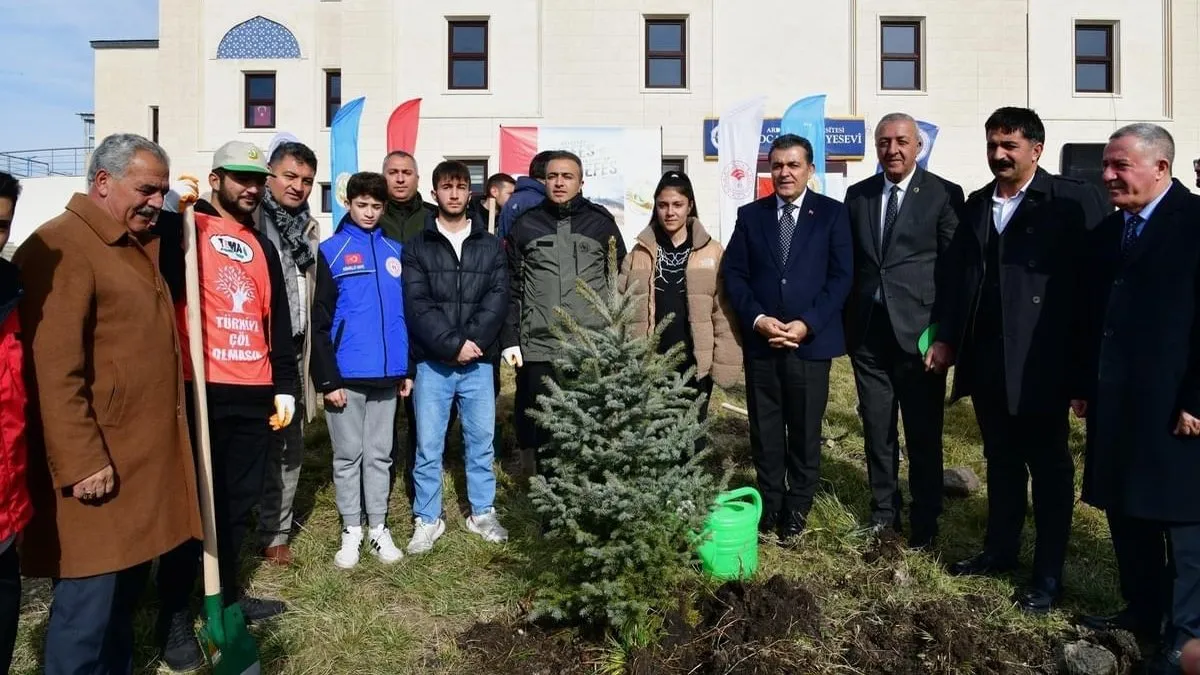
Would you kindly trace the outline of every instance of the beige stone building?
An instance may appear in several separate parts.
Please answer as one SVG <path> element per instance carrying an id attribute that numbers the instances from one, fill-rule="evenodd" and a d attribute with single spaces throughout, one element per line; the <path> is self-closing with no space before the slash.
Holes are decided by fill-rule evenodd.
<path id="1" fill-rule="evenodd" d="M 842 186 L 876 170 L 870 139 L 874 121 L 890 111 L 904 111 L 940 127 L 928 167 L 970 191 L 987 181 L 982 125 L 989 112 L 1004 104 L 1036 108 L 1049 128 L 1043 165 L 1054 171 L 1086 171 L 1097 166 L 1097 147 L 1116 126 L 1133 121 L 1156 121 L 1174 132 L 1181 153 L 1175 172 L 1191 185 L 1189 160 L 1200 151 L 1200 0 L 447 0 L 439 3 L 414 0 L 161 0 L 158 40 L 95 41 L 95 137 L 123 130 L 153 136 L 173 154 L 174 172 L 206 173 L 214 148 L 235 137 L 266 145 L 277 132 L 288 131 L 314 147 L 322 163 L 319 181 L 329 183 L 329 119 L 339 103 L 366 96 L 360 131 L 360 169 L 376 168 L 384 152 L 386 119 L 397 103 L 423 98 L 417 156 L 426 175 L 443 158 L 468 159 L 480 177 L 499 169 L 499 126 L 617 126 L 661 128 L 663 165 L 682 166 L 695 180 L 701 212 L 715 221 L 719 185 L 715 161 L 706 160 L 706 121 L 738 99 L 765 93 L 768 117 L 779 117 L 795 99 L 814 93 L 827 94 L 826 117 L 849 118 L 849 132 L 863 131 L 865 140 L 837 148 L 846 160 L 830 162 L 829 173 L 843 175 Z M 312 207 L 320 212 L 321 190 L 316 190 Z"/>

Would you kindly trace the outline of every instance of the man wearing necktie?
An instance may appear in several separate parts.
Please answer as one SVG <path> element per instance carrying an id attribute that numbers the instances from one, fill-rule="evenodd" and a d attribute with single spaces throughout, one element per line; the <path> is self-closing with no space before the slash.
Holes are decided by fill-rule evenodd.
<path id="1" fill-rule="evenodd" d="M 1087 387 L 1073 404 L 1089 421 L 1083 489 L 1083 501 L 1106 511 L 1119 571 L 1120 590 L 1127 607 L 1112 617 L 1085 617 L 1082 622 L 1092 628 L 1123 628 L 1162 645 L 1150 673 L 1180 673 L 1180 651 L 1189 639 L 1200 637 L 1200 453 L 1200 226 L 1200 199 L 1171 176 L 1175 143 L 1167 131 L 1153 124 L 1131 124 L 1113 132 L 1103 154 L 1103 178 L 1116 212 L 1101 222 L 1091 237 L 1086 259 L 1090 296 L 1082 343 Z"/>
<path id="2" fill-rule="evenodd" d="M 1005 107 L 995 111 L 985 123 L 988 165 L 996 179 L 968 197 L 946 261 L 950 268 L 947 288 L 955 289 L 942 312 L 937 341 L 931 348 L 930 361 L 937 369 L 956 363 L 953 400 L 970 395 L 983 440 L 988 502 L 987 529 L 983 551 L 950 567 L 951 573 L 961 575 L 1005 573 L 1016 569 L 1031 480 L 1036 534 L 1031 582 L 1016 594 L 1015 601 L 1025 611 L 1044 613 L 1062 597 L 1062 577 L 1074 505 L 1074 462 L 1068 449 L 1069 405 L 1075 394 L 1072 364 L 1079 351 L 1074 320 L 1087 292 L 1080 282 L 1079 252 L 1089 231 L 1104 215 L 1103 197 L 1084 181 L 1050 174 L 1038 166 L 1046 133 L 1039 116 L 1030 109 Z"/>
<path id="3" fill-rule="evenodd" d="M 918 349 L 919 338 L 927 326 L 938 321 L 938 300 L 945 294 L 944 254 L 950 245 L 963 201 L 962 188 L 916 165 L 921 143 L 915 119 L 901 112 L 883 116 L 875 130 L 876 151 L 883 171 L 850 187 L 846 196 L 854 244 L 854 285 L 846 309 L 846 339 L 854 370 L 863 425 L 868 477 L 872 495 L 869 526 L 873 532 L 901 528 L 898 414 L 903 411 L 911 493 L 909 545 L 919 548 L 929 547 L 936 536 L 942 505 L 943 477 L 942 432 L 946 377 L 945 369 L 932 369 Z"/>
<path id="4" fill-rule="evenodd" d="M 741 208 L 722 265 L 725 289 L 742 328 L 751 445 L 763 507 L 759 530 L 766 534 L 777 530 L 782 542 L 803 532 L 819 475 L 822 420 L 827 403 L 831 360 L 845 353 L 841 314 L 851 285 L 852 249 L 847 210 L 843 204 L 807 189 L 814 170 L 811 142 L 793 134 L 783 134 L 772 143 L 769 155 L 774 193 Z"/>

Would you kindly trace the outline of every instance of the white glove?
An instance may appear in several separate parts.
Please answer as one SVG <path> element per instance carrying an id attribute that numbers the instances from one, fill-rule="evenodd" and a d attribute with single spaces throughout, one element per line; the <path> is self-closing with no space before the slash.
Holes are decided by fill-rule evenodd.
<path id="1" fill-rule="evenodd" d="M 271 425 L 274 430 L 279 430 L 290 425 L 295 413 L 296 404 L 294 395 L 281 394 L 274 397 L 274 404 L 275 412 L 270 421 Z"/>
<path id="2" fill-rule="evenodd" d="M 199 180 L 191 175 L 181 175 L 177 181 L 171 185 L 170 189 L 164 199 L 162 210 L 175 213 L 181 212 L 188 204 L 197 201 L 199 197 Z"/>
<path id="3" fill-rule="evenodd" d="M 523 360 L 521 351 L 519 346 L 513 346 L 503 350 L 500 357 L 511 366 L 516 367 L 523 367 Z"/>

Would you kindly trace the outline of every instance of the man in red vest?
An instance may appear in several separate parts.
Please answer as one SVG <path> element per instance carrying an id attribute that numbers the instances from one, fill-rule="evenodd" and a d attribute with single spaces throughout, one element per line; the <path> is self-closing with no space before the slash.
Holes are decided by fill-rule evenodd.
<path id="1" fill-rule="evenodd" d="M 297 367 L 288 302 L 279 254 L 267 237 L 255 228 L 253 216 L 263 198 L 268 171 L 265 153 L 252 144 L 233 140 L 216 150 L 209 179 L 212 196 L 195 204 L 208 406 L 214 482 L 217 539 L 223 599 L 227 605 L 238 601 L 248 621 L 261 621 L 287 610 L 283 602 L 242 596 L 238 576 L 242 540 L 249 527 L 251 511 L 261 496 L 272 430 L 288 426 L 294 414 Z M 158 579 L 161 607 L 157 634 L 166 664 L 174 671 L 192 671 L 204 662 L 193 632 L 193 619 L 188 608 L 198 569 L 200 543 L 193 540 L 161 558 Z M 182 289 L 182 248 L 164 242 L 163 274 L 174 278 L 173 288 Z M 177 290 L 178 323 L 182 342 L 186 342 L 188 331 L 184 298 Z M 185 359 L 185 377 L 191 379 L 191 364 Z"/>

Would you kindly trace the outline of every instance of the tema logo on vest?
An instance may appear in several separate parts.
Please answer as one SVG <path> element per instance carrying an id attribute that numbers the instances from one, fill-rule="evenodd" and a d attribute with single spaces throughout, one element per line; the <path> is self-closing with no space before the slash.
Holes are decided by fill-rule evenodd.
<path id="1" fill-rule="evenodd" d="M 214 235 L 210 237 L 210 243 L 217 252 L 237 262 L 245 264 L 253 261 L 253 251 L 251 247 L 237 238 L 227 235 Z"/>

